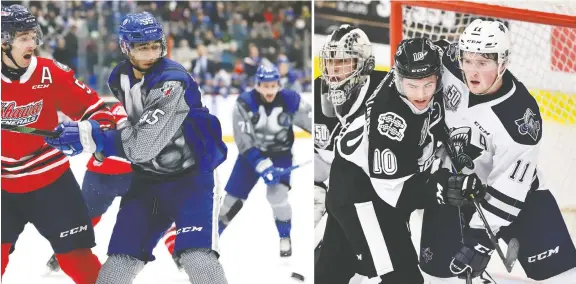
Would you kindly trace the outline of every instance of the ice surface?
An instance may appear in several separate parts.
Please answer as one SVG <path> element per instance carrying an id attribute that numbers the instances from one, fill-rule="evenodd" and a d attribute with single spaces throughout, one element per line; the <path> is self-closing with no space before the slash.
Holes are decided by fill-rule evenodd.
<path id="1" fill-rule="evenodd" d="M 230 284 L 263 283 L 287 284 L 292 283 L 303 283 L 291 279 L 291 273 L 296 272 L 306 277 L 306 283 L 313 283 L 313 178 L 311 165 L 293 171 L 292 177 L 292 189 L 289 197 L 293 209 L 292 234 L 293 256 L 287 262 L 279 258 L 279 239 L 270 207 L 266 198 L 265 186 L 261 181 L 256 185 L 244 207 L 222 235 L 220 243 L 221 260 Z M 46 262 L 52 254 L 51 246 L 37 231 L 32 225 L 27 225 L 16 246 L 16 250 L 11 256 L 10 261 L 3 279 L 3 284 L 74 284 L 71 280 L 61 272 L 43 277 Z M 159 283 L 189 283 L 184 272 L 178 272 L 162 241 L 154 251 L 156 261 L 149 263 L 140 274 L 134 283 L 138 284 Z M 95 229 L 97 246 L 93 249 L 101 261 L 105 260 L 107 247 L 118 209 L 119 200 L 118 197 Z M 298 139 L 294 149 L 294 162 L 299 163 L 312 159 L 312 139 Z M 228 159 L 218 170 L 221 191 L 223 189 L 237 156 L 237 147 L 233 144 L 229 144 Z M 73 172 L 80 183 L 83 177 L 88 156 L 82 155 L 72 158 Z"/>

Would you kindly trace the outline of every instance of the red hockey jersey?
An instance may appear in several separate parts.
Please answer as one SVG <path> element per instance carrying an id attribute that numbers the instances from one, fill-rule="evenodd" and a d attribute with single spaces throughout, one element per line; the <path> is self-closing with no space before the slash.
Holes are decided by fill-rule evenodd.
<path id="1" fill-rule="evenodd" d="M 2 124 L 26 126 L 44 130 L 52 130 L 58 125 L 58 109 L 67 115 L 73 120 L 93 119 L 98 121 L 102 127 L 115 127 L 112 115 L 98 94 L 74 77 L 74 72 L 68 67 L 54 60 L 38 57 L 32 57 L 31 62 L 27 70 L 18 81 L 13 81 L 2 75 L 1 82 L 2 91 L 1 104 Z M 1 167 L 2 189 L 9 192 L 22 193 L 32 191 L 43 187 L 55 181 L 69 168 L 68 158 L 60 151 L 46 144 L 43 137 L 6 131 L 2 129 L 1 154 Z"/>
<path id="2" fill-rule="evenodd" d="M 98 162 L 92 155 L 92 157 L 87 164 L 87 171 L 103 174 L 113 175 L 129 173 L 132 171 L 131 164 L 130 162 L 122 158 L 113 156 L 106 158 L 102 162 Z M 127 118 L 127 114 L 121 102 L 117 102 L 119 103 L 114 104 L 110 109 L 114 116 L 115 122 L 118 128 L 121 128 L 123 123 L 128 123 Z"/>

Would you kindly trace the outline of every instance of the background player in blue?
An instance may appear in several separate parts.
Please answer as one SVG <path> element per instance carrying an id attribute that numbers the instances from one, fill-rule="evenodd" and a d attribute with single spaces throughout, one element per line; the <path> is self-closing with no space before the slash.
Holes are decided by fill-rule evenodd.
<path id="1" fill-rule="evenodd" d="M 291 244 L 290 237 L 292 210 L 288 200 L 288 192 L 290 188 L 290 173 L 286 173 L 284 169 L 292 166 L 292 156 L 291 149 L 294 142 L 294 135 L 292 125 L 298 126 L 310 133 L 311 129 L 311 106 L 303 100 L 297 92 L 279 88 L 280 75 L 276 67 L 270 67 L 260 66 L 256 74 L 256 89 L 238 96 L 233 116 L 234 137 L 239 150 L 239 154 L 225 189 L 227 193 L 221 206 L 219 228 L 221 233 L 242 207 L 250 192 L 261 176 L 267 185 L 267 198 L 272 208 L 276 224 L 280 237 L 280 255 L 286 257 L 291 255 Z"/>
<path id="2" fill-rule="evenodd" d="M 188 276 L 191 283 L 227 283 L 222 266 L 218 261 L 216 228 L 214 194 L 214 169 L 225 160 L 227 149 L 222 140 L 220 122 L 202 106 L 200 89 L 181 65 L 166 58 L 166 42 L 162 27 L 149 12 L 136 14 L 129 14 L 121 23 L 119 28 L 121 49 L 128 59 L 118 64 L 110 75 L 109 86 L 113 93 L 125 106 L 130 124 L 121 130 L 99 131 L 92 121 L 63 123 L 56 129 L 62 133 L 58 138 L 46 140 L 49 144 L 72 155 L 82 152 L 100 152 L 107 156 L 119 156 L 132 162 L 134 175 L 128 193 L 123 197 L 108 249 L 109 257 L 100 271 L 97 283 L 131 283 L 147 262 L 155 260 L 151 250 L 174 221 L 179 233 L 176 239 L 175 252 Z"/>

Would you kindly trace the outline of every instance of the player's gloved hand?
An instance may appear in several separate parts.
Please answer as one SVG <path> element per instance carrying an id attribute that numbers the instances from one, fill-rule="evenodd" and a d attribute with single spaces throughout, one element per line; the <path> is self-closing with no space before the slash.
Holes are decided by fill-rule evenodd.
<path id="1" fill-rule="evenodd" d="M 462 174 L 458 174 L 449 177 L 447 187 L 445 191 L 445 201 L 455 206 L 464 206 L 468 205 L 473 206 L 472 200 L 475 198 L 479 201 L 483 199 L 486 193 L 486 189 L 476 174 L 468 175 Z"/>
<path id="2" fill-rule="evenodd" d="M 283 168 L 280 168 L 274 167 L 273 162 L 268 158 L 262 160 L 257 164 L 256 169 L 256 170 L 260 175 L 263 179 L 265 183 L 269 185 L 278 184 L 282 175 L 286 174 Z"/>
<path id="3" fill-rule="evenodd" d="M 103 147 L 103 135 L 98 122 L 91 120 L 78 122 L 76 121 L 63 122 L 55 128 L 55 132 L 61 133 L 58 137 L 52 138 L 45 138 L 46 143 L 57 149 L 61 150 L 65 155 L 72 156 L 85 152 L 89 153 L 100 152 Z"/>
<path id="4" fill-rule="evenodd" d="M 464 243 L 460 249 L 455 255 L 450 264 L 450 271 L 460 278 L 465 279 L 470 272 L 473 279 L 483 273 L 486 268 L 494 250 L 494 245 L 490 242 L 486 232 L 482 229 L 467 229 L 464 234 Z"/>
<path id="5" fill-rule="evenodd" d="M 432 173 L 427 183 L 427 188 L 431 191 L 430 194 L 435 195 L 437 204 L 445 204 L 447 186 L 448 184 L 448 179 L 453 175 L 447 168 L 441 168 Z"/>
<path id="6" fill-rule="evenodd" d="M 327 187 L 324 183 L 319 182 L 315 182 L 314 191 L 314 225 L 316 226 L 322 217 L 326 210 L 325 199 L 326 199 Z"/>

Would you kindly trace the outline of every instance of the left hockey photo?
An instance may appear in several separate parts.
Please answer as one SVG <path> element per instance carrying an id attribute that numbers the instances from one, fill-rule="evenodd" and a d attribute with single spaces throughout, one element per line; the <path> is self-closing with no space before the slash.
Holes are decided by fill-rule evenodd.
<path id="1" fill-rule="evenodd" d="M 148 284 L 191 283 L 195 284 L 314 283 L 314 194 L 312 184 L 312 90 L 311 1 L 266 1 L 260 2 L 209 1 L 1 1 L 2 62 L 1 75 L 2 126 L 1 135 L 1 284 Z"/>

